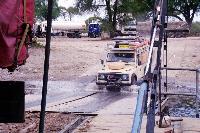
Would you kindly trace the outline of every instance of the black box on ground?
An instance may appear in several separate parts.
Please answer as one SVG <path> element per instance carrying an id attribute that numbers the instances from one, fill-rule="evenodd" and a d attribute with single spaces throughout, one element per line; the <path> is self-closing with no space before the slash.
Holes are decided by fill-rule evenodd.
<path id="1" fill-rule="evenodd" d="M 21 123 L 25 121 L 25 91 L 25 85 L 24 81 L 0 81 L 0 123 Z"/>

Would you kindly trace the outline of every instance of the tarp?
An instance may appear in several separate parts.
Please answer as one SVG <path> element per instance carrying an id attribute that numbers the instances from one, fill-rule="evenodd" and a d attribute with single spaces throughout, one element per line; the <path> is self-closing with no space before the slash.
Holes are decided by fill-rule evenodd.
<path id="1" fill-rule="evenodd" d="M 21 50 L 19 51 L 19 55 L 17 59 L 16 58 L 17 48 L 22 38 L 24 31 L 25 27 L 23 29 L 25 21 L 24 17 L 25 15 L 27 19 L 26 23 L 30 24 L 30 28 L 32 27 L 34 18 L 34 0 L 1 0 L 0 3 L 0 68 L 9 68 L 17 65 L 22 65 L 26 60 L 28 58 L 27 45 L 26 43 L 30 41 L 31 34 L 30 30 L 26 38 L 28 38 L 22 46 Z M 25 12 L 24 14 L 24 10 L 25 8 Z"/>

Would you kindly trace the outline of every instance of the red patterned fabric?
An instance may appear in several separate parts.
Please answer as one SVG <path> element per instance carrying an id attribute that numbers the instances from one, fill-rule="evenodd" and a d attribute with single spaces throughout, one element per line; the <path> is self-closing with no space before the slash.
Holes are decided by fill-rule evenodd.
<path id="1" fill-rule="evenodd" d="M 27 49 L 26 44 L 23 44 L 23 46 L 20 52 L 19 57 L 16 62 L 15 60 L 17 41 L 19 45 L 19 43 L 23 35 L 24 30 L 23 30 L 22 26 L 24 22 L 24 0 L 1 0 L 0 5 L 0 68 L 6 68 L 11 67 L 15 64 L 16 65 L 22 65 L 28 57 Z M 32 28 L 32 26 L 34 18 L 34 0 L 26 0 L 26 10 L 27 24 L 28 22 Z"/>

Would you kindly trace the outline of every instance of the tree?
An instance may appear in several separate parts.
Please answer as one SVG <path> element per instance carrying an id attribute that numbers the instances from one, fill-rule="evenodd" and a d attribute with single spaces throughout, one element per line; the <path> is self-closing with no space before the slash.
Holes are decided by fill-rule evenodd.
<path id="1" fill-rule="evenodd" d="M 35 10 L 36 18 L 39 20 L 47 20 L 47 0 L 35 0 Z M 58 0 L 54 0 L 53 5 L 52 18 L 55 19 L 60 16 L 61 9 L 62 8 L 58 6 Z"/>
<path id="2" fill-rule="evenodd" d="M 117 15 L 118 7 L 120 3 L 120 1 L 123 1 L 121 0 L 113 0 L 115 1 L 109 0 L 102 0 L 102 4 L 98 4 L 98 0 L 77 0 L 76 3 L 76 7 L 80 9 L 80 11 L 84 12 L 87 11 L 98 11 L 96 10 L 103 6 L 106 7 L 107 14 L 108 18 L 108 21 L 114 32 L 116 29 Z"/>
<path id="3" fill-rule="evenodd" d="M 67 8 L 62 8 L 63 10 L 62 11 L 64 15 L 64 18 L 67 13 L 71 22 L 73 16 L 76 15 L 80 15 L 79 9 L 75 7 L 68 7 L 70 8 L 65 9 Z"/>
<path id="4" fill-rule="evenodd" d="M 95 16 L 93 17 L 88 18 L 85 22 L 87 27 L 90 23 L 91 23 L 95 21 L 96 22 L 100 22 L 101 24 L 103 19 L 101 17 Z"/>
<path id="5" fill-rule="evenodd" d="M 106 17 L 110 26 L 112 27 L 113 31 L 116 31 L 116 27 L 118 18 L 120 14 L 125 13 L 133 13 L 131 14 L 147 11 L 147 10 L 149 11 L 151 7 L 149 5 L 150 1 L 154 1 L 152 0 L 116 0 L 102 0 L 102 3 L 100 4 L 97 2 L 100 0 L 77 0 L 76 5 L 82 12 L 87 11 L 97 11 L 97 9 L 103 6 L 104 6 L 107 12 L 107 17 Z"/>
<path id="6" fill-rule="evenodd" d="M 169 0 L 168 9 L 169 16 L 173 16 L 179 19 L 180 20 L 182 20 L 178 15 L 182 14 L 189 27 L 190 30 L 191 28 L 192 22 L 194 18 L 195 13 L 197 12 L 200 7 L 200 0 Z"/>
<path id="7" fill-rule="evenodd" d="M 155 0 L 136 0 L 132 1 L 128 0 L 123 0 L 121 5 L 119 7 L 119 14 L 123 14 L 123 18 L 125 13 L 125 18 L 124 18 L 125 20 L 128 19 L 126 14 L 132 14 L 132 17 L 136 18 L 136 20 L 140 20 L 143 21 L 150 17 L 152 9 L 153 9 L 154 1 Z"/>
<path id="8" fill-rule="evenodd" d="M 148 17 L 152 15 L 152 10 L 154 6 L 154 1 L 156 0 L 102 0 L 103 3 L 106 3 L 102 5 L 98 4 L 98 0 L 77 0 L 77 7 L 83 11 L 94 11 L 98 9 L 99 7 L 106 6 L 107 16 L 108 21 L 112 27 L 115 32 L 116 30 L 117 17 L 120 17 L 120 15 L 130 13 L 135 17 L 138 18 L 146 19 Z M 183 20 L 178 16 L 181 14 L 182 14 L 188 24 L 189 28 L 191 28 L 191 25 L 195 14 L 200 8 L 200 0 L 168 0 L 168 15 L 171 16 L 175 17 L 181 20 Z"/>
<path id="9" fill-rule="evenodd" d="M 171 16 L 178 18 L 179 20 L 183 21 L 183 19 L 178 15 L 181 15 L 182 14 L 190 29 L 192 24 L 192 23 L 195 13 L 197 13 L 200 8 L 200 0 L 168 0 L 168 15 Z M 150 16 L 147 16 L 152 14 L 151 12 L 153 8 L 154 4 L 154 0 L 135 0 L 129 3 L 127 1 L 129 0 L 123 0 L 123 4 L 120 7 L 120 12 L 132 12 L 133 16 L 134 16 L 137 18 L 139 16 L 144 16 L 143 18 L 149 17 Z"/>

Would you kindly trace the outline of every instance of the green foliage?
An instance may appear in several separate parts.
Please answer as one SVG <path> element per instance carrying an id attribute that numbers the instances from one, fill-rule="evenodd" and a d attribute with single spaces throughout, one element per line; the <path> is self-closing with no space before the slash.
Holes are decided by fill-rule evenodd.
<path id="1" fill-rule="evenodd" d="M 110 23 L 110 22 L 106 20 L 102 20 L 101 26 L 101 30 L 105 32 L 115 33 L 114 32 L 114 31 L 112 27 L 112 23 Z"/>
<path id="2" fill-rule="evenodd" d="M 102 23 L 102 18 L 101 17 L 93 16 L 95 17 L 92 17 L 88 18 L 85 22 L 87 27 L 90 23 L 94 22 L 97 22 Z"/>
<path id="3" fill-rule="evenodd" d="M 190 28 L 195 14 L 198 10 L 200 7 L 200 0 L 169 0 L 168 6 L 168 10 L 169 16 L 173 16 L 179 19 L 180 21 L 181 19 L 178 15 L 182 14 L 184 17 Z"/>
<path id="4" fill-rule="evenodd" d="M 43 44 L 40 42 L 39 42 L 37 37 L 34 37 L 32 41 L 32 44 L 30 46 L 34 48 L 45 48 L 44 44 Z"/>
<path id="5" fill-rule="evenodd" d="M 192 23 L 191 29 L 191 33 L 200 33 L 200 22 L 195 22 L 197 23 Z"/>
<path id="6" fill-rule="evenodd" d="M 132 0 L 134 1 L 127 0 L 123 0 L 121 5 L 119 7 L 119 11 L 117 12 L 122 13 L 133 13 L 131 14 L 136 15 L 142 13 L 151 11 L 153 6 L 153 0 Z"/>
<path id="7" fill-rule="evenodd" d="M 121 20 L 125 21 L 127 18 L 127 16 L 123 14 L 130 14 L 138 20 L 138 19 L 143 20 L 148 19 L 152 14 L 152 8 L 153 10 L 155 0 L 103 0 L 101 1 L 105 3 L 105 5 L 101 5 L 95 4 L 100 0 L 76 0 L 77 2 L 76 6 L 83 12 L 88 11 L 94 11 L 98 9 L 98 8 L 103 6 L 107 7 L 105 8 L 107 12 L 107 19 L 111 27 L 115 30 L 117 19 L 118 19 L 120 23 Z M 168 0 L 168 15 L 171 16 L 178 18 L 180 20 L 182 20 L 178 15 L 182 14 L 184 17 L 190 28 L 195 14 L 200 8 L 200 0 Z"/>
<path id="8" fill-rule="evenodd" d="M 98 9 L 98 7 L 99 6 L 95 5 L 96 0 L 76 0 L 76 8 L 77 6 L 80 10 L 81 11 L 83 12 L 88 11 L 94 11 Z"/>
<path id="9" fill-rule="evenodd" d="M 100 0 L 76 0 L 76 7 L 80 9 L 81 12 L 90 11 L 97 11 L 97 9 L 103 6 L 103 8 L 104 6 L 107 12 L 108 22 L 108 23 L 112 25 L 108 25 L 111 26 L 111 29 L 115 30 L 116 26 L 116 21 L 118 8 L 120 1 L 123 1 L 121 0 L 113 0 L 115 1 L 109 0 L 102 0 L 103 3 L 105 2 L 105 6 L 104 3 L 103 5 L 97 4 L 99 1 Z"/>
<path id="10" fill-rule="evenodd" d="M 37 19 L 43 21 L 43 20 L 47 20 L 47 5 L 48 7 L 47 2 L 47 0 L 35 0 L 35 14 Z M 52 18 L 55 19 L 60 16 L 61 9 L 62 8 L 58 6 L 58 0 L 54 0 L 53 5 Z"/>
<path id="11" fill-rule="evenodd" d="M 70 20 L 71 22 L 71 20 L 74 15 L 78 15 L 79 14 L 80 15 L 79 9 L 75 7 L 70 7 L 66 9 L 66 13 L 68 13 Z"/>

